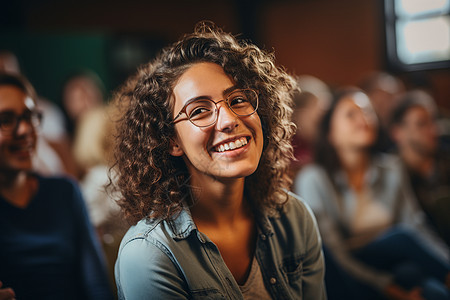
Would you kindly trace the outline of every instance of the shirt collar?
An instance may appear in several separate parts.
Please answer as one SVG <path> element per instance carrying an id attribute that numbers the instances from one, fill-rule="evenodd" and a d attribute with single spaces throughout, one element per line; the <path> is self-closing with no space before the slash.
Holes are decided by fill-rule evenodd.
<path id="1" fill-rule="evenodd" d="M 190 210 L 186 204 L 184 204 L 182 209 L 179 213 L 175 215 L 168 221 L 169 233 L 174 240 L 179 240 L 188 238 L 192 233 L 193 231 L 197 231 L 197 228 L 193 220 Z M 273 228 L 267 214 L 259 210 L 255 210 L 256 221 L 260 228 L 261 232 L 267 236 L 273 235 Z"/>
<path id="2" fill-rule="evenodd" d="M 186 204 L 184 204 L 182 210 L 177 214 L 172 217 L 168 222 L 170 230 L 170 234 L 173 238 L 177 240 L 182 239 L 186 239 L 192 232 L 198 230 L 194 222 L 190 211 Z"/>
<path id="3" fill-rule="evenodd" d="M 261 234 L 265 235 L 268 237 L 272 236 L 274 231 L 271 223 L 267 214 L 259 210 L 257 210 L 256 215 L 256 221 L 261 232 Z M 275 214 L 274 218 L 278 217 Z"/>

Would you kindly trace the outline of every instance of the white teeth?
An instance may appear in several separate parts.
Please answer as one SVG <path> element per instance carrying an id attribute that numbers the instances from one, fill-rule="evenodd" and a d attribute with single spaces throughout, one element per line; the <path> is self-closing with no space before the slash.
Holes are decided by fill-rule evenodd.
<path id="1" fill-rule="evenodd" d="M 221 152 L 223 152 L 229 150 L 233 150 L 241 147 L 247 145 L 247 140 L 244 136 L 243 138 L 238 139 L 233 142 L 225 143 L 220 145 L 216 147 L 216 151 Z"/>

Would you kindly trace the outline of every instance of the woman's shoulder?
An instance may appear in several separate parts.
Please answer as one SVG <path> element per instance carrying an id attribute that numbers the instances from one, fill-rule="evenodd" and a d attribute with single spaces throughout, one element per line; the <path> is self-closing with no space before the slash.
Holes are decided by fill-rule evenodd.
<path id="1" fill-rule="evenodd" d="M 295 179 L 295 183 L 307 181 L 305 182 L 314 181 L 319 181 L 326 180 L 327 176 L 326 172 L 324 168 L 317 164 L 312 163 L 304 166 L 297 175 Z"/>
<path id="2" fill-rule="evenodd" d="M 274 237 L 280 245 L 290 244 L 293 248 L 302 252 L 319 242 L 319 235 L 317 223 L 314 215 L 308 204 L 300 197 L 290 192 L 286 191 L 288 199 L 284 206 L 276 217 L 269 218 L 272 227 L 270 231 L 274 232 Z"/>
<path id="3" fill-rule="evenodd" d="M 288 200 L 286 204 L 284 205 L 286 206 L 284 210 L 285 210 L 287 214 L 292 214 L 295 216 L 299 217 L 314 218 L 314 215 L 308 203 L 301 197 L 293 192 L 287 191 Z"/>
<path id="4" fill-rule="evenodd" d="M 311 229 L 311 228 L 316 226 L 316 221 L 313 213 L 308 203 L 304 199 L 297 195 L 287 190 L 286 192 L 288 199 L 284 205 L 279 211 L 276 218 L 272 218 L 272 225 L 279 223 L 279 225 L 283 226 L 303 228 L 304 231 L 307 228 Z"/>
<path id="5" fill-rule="evenodd" d="M 318 164 L 314 163 L 311 163 L 304 166 L 299 173 L 300 174 L 298 175 L 303 174 L 303 176 L 307 175 L 324 176 L 326 171 L 325 170 L 323 167 Z"/>
<path id="6" fill-rule="evenodd" d="M 136 240 L 144 240 L 148 238 L 155 229 L 159 226 L 159 222 L 154 221 L 147 219 L 142 219 L 134 225 L 131 226 L 125 234 L 122 239 L 122 241 L 121 248 L 122 248 L 128 244 L 131 243 Z"/>
<path id="7" fill-rule="evenodd" d="M 167 239 L 161 237 L 161 223 L 153 224 L 144 219 L 130 228 L 123 238 L 120 246 L 115 265 L 115 278 L 120 298 L 125 298 L 125 295 L 140 295 L 136 298 L 161 298 L 157 293 L 162 293 L 161 288 L 161 284 L 169 286 L 181 281 L 180 269 L 170 247 L 167 246 Z"/>
<path id="8" fill-rule="evenodd" d="M 128 252 L 129 251 L 139 251 L 139 249 L 147 248 L 148 245 L 155 244 L 152 237 L 155 233 L 159 225 L 158 223 L 154 224 L 145 219 L 143 219 L 136 224 L 130 227 L 124 236 L 123 236 L 120 248 L 122 250 L 126 248 Z"/>
<path id="9" fill-rule="evenodd" d="M 310 203 L 311 192 L 316 193 L 320 193 L 327 192 L 334 189 L 329 176 L 324 168 L 316 164 L 309 164 L 304 167 L 295 178 L 293 186 L 293 190 L 296 194 L 307 198 L 308 203 Z"/>
<path id="10" fill-rule="evenodd" d="M 116 263 L 117 272 L 121 273 L 130 271 L 135 272 L 143 272 L 147 276 L 153 276 L 161 270 L 169 268 L 178 268 L 177 257 L 182 257 L 181 253 L 188 255 L 189 249 L 184 241 L 179 243 L 170 230 L 170 222 L 163 220 L 155 220 L 143 219 L 131 227 L 124 236 L 120 245 Z"/>
<path id="11" fill-rule="evenodd" d="M 183 224 L 177 224 L 171 220 L 165 220 L 145 218 L 134 225 L 129 228 L 129 229 L 122 239 L 120 250 L 127 249 L 127 251 L 142 252 L 142 254 L 153 256 L 159 254 L 172 252 L 176 244 L 176 240 L 186 238 L 187 236 L 180 238 L 181 237 L 177 234 L 190 226 Z M 147 252 L 147 248 L 157 248 L 161 250 L 153 253 Z M 186 229 L 186 235 L 189 235 L 189 231 Z"/>

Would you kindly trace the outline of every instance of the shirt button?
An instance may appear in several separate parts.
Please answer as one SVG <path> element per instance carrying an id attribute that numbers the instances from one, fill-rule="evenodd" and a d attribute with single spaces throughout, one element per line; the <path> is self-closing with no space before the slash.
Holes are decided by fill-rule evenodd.
<path id="1" fill-rule="evenodd" d="M 226 280 L 229 285 L 232 286 L 232 284 L 231 280 L 227 277 L 226 276 Z"/>
<path id="2" fill-rule="evenodd" d="M 265 236 L 267 235 L 261 234 L 261 236 L 260 236 L 262 240 L 266 240 L 267 237 Z"/>
<path id="3" fill-rule="evenodd" d="M 272 277 L 270 278 L 270 282 L 272 285 L 276 284 L 277 281 L 276 278 Z"/>

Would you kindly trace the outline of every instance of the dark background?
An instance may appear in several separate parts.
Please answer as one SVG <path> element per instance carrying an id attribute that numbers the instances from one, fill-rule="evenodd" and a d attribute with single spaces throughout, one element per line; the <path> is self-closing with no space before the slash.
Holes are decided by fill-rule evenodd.
<path id="1" fill-rule="evenodd" d="M 431 88 L 438 104 L 445 111 L 450 110 L 450 70 L 446 68 L 422 71 L 404 72 L 391 68 L 385 56 L 383 0 L 241 0 L 191 0 L 171 0 L 153 1 L 135 0 L 125 1 L 111 0 L 107 1 L 69 0 L 27 0 L 1 1 L 0 14 L 0 50 L 10 50 L 18 56 L 22 70 L 30 79 L 41 95 L 55 102 L 59 102 L 61 85 L 70 73 L 85 68 L 93 69 L 103 80 L 108 91 L 115 88 L 142 63 L 150 59 L 163 46 L 178 39 L 182 34 L 190 32 L 199 20 L 212 20 L 226 31 L 249 39 L 269 51 L 274 50 L 278 63 L 294 74 L 309 74 L 319 77 L 333 87 L 358 83 L 362 76 L 373 70 L 384 70 L 392 72 L 401 77 L 409 86 L 426 84 Z"/>

